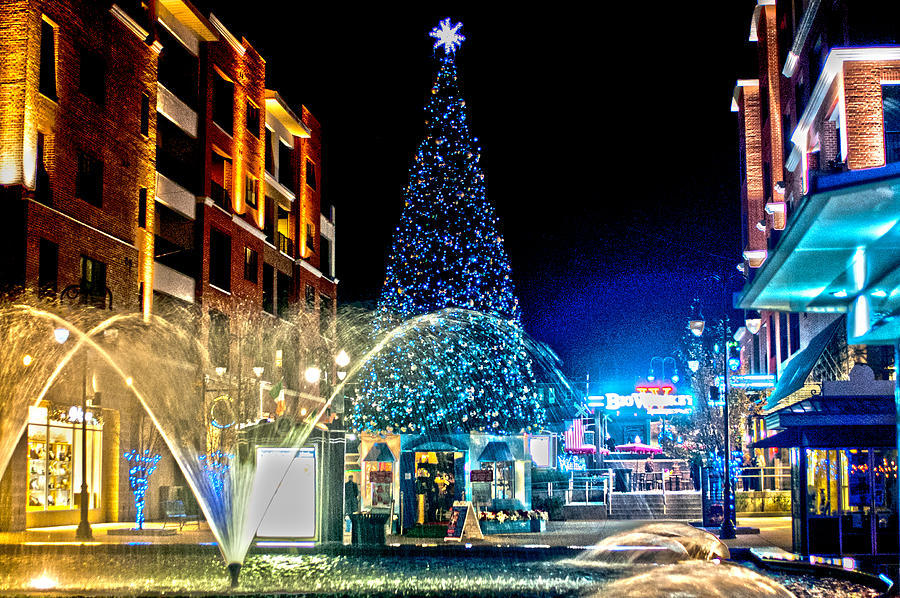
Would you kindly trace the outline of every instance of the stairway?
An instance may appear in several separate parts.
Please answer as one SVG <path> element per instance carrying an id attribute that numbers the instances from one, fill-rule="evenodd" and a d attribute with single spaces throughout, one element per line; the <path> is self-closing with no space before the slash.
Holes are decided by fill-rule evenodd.
<path id="1" fill-rule="evenodd" d="M 612 512 L 609 519 L 659 519 L 693 521 L 698 521 L 702 519 L 702 508 L 700 492 L 668 492 L 664 495 L 660 492 L 646 492 L 644 493 L 612 493 Z"/>

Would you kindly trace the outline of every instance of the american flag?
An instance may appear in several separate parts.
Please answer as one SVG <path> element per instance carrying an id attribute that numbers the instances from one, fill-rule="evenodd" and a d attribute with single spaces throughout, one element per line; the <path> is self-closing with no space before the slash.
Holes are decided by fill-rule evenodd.
<path id="1" fill-rule="evenodd" d="M 596 452 L 596 447 L 589 445 L 585 445 L 584 440 L 584 422 L 582 418 L 575 418 L 567 428 L 564 434 L 565 451 L 579 453 L 592 453 Z"/>

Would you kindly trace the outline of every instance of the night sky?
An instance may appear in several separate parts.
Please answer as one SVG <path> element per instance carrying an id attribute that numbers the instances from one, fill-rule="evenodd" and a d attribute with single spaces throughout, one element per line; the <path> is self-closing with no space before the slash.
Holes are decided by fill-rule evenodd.
<path id="1" fill-rule="evenodd" d="M 681 3 L 600 3 L 588 13 L 562 4 L 563 11 L 486 12 L 466 3 L 420 3 L 410 10 L 379 2 L 379 8 L 322 8 L 313 3 L 260 2 L 271 11 L 215 4 L 212 11 L 237 37 L 245 36 L 267 61 L 267 80 L 294 108 L 304 103 L 323 124 L 323 201 L 337 207 L 337 269 L 340 303 L 377 299 L 411 161 L 424 132 L 424 107 L 436 69 L 429 31 L 445 16 L 461 22 L 466 39 L 457 55 L 461 89 L 467 104 L 471 131 L 480 139 L 489 200 L 496 205 L 528 334 L 550 345 L 564 361 L 563 370 L 581 384 L 589 372 L 594 392 L 625 389 L 649 368 L 650 357 L 671 355 L 687 322 L 692 298 L 701 298 L 708 319 L 722 315 L 722 286 L 703 278 L 722 269 L 732 272 L 740 259 L 740 201 L 736 114 L 728 110 L 736 79 L 755 77 L 756 46 L 747 41 L 754 0 L 713 3 L 702 11 Z M 741 286 L 734 276 L 729 292 Z"/>

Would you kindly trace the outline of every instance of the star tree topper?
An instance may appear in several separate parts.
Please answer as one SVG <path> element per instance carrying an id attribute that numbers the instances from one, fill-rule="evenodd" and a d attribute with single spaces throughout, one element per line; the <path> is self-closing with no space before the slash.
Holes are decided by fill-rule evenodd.
<path id="1" fill-rule="evenodd" d="M 435 27 L 429 34 L 438 40 L 434 46 L 434 50 L 443 45 L 446 54 L 453 54 L 456 50 L 466 38 L 459 31 L 462 25 L 461 22 L 451 26 L 451 21 L 449 17 L 439 22 L 441 27 Z"/>

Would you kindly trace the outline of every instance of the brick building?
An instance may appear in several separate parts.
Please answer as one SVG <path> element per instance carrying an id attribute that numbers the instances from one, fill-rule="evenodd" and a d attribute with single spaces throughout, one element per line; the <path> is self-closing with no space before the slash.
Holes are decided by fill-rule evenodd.
<path id="1" fill-rule="evenodd" d="M 758 44 L 758 78 L 738 80 L 732 103 L 740 128 L 743 267 L 747 281 L 735 304 L 749 315 L 741 355 L 748 372 L 777 374 L 779 380 L 750 429 L 758 452 L 771 461 L 777 448 L 791 471 L 795 551 L 808 554 L 896 555 L 898 542 L 895 409 L 889 379 L 896 379 L 892 346 L 900 336 L 895 319 L 900 258 L 894 248 L 900 212 L 891 199 L 898 190 L 900 111 L 900 42 L 895 25 L 898 10 L 884 3 L 820 2 L 809 0 L 758 0 L 750 19 L 749 40 Z"/>
<path id="2" fill-rule="evenodd" d="M 247 39 L 238 39 L 213 15 L 204 15 L 187 0 L 126 0 L 118 2 L 15 0 L 0 7 L 0 140 L 0 200 L 4 205 L 0 280 L 6 289 L 37 288 L 62 302 L 79 301 L 119 311 L 161 315 L 188 327 L 209 348 L 210 370 L 203 376 L 215 384 L 239 386 L 250 378 L 257 393 L 241 413 L 246 419 L 312 411 L 325 403 L 326 385 L 305 382 L 300 374 L 307 366 L 332 367 L 329 339 L 334 338 L 337 282 L 334 269 L 334 210 L 321 214 L 321 125 L 305 107 L 296 112 L 276 91 L 266 88 L 266 63 Z M 131 504 L 126 468 L 117 465 L 140 409 L 126 393 L 97 393 L 95 409 L 104 413 L 104 428 L 95 432 L 104 449 L 91 465 L 98 490 L 91 490 L 91 519 L 112 521 L 130 516 Z M 77 522 L 79 494 L 71 489 L 64 505 L 32 497 L 26 455 L 32 444 L 24 437 L 0 486 L 0 528 Z M 179 473 L 170 458 L 163 462 L 155 484 L 179 485 Z M 75 401 L 62 388 L 51 395 L 48 413 Z M 150 517 L 159 515 L 153 488 L 148 492 Z M 209 399 L 198 394 L 198 409 Z"/>

